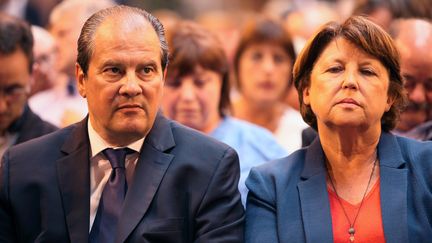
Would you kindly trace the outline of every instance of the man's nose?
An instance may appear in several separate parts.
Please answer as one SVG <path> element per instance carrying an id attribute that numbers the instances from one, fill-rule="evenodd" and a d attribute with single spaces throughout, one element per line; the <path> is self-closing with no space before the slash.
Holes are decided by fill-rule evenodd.
<path id="1" fill-rule="evenodd" d="M 134 96 L 136 96 L 142 93 L 142 88 L 140 85 L 140 81 L 138 77 L 137 77 L 135 73 L 130 73 L 125 76 L 126 80 L 124 84 L 122 86 L 120 90 L 120 93 L 123 94 L 133 97 Z"/>
<path id="2" fill-rule="evenodd" d="M 8 108 L 6 96 L 3 91 L 0 91 L 0 113 L 5 113 L 3 112 L 7 111 L 7 106 Z"/>
<path id="3" fill-rule="evenodd" d="M 423 84 L 419 83 L 416 83 L 415 86 L 411 92 L 409 92 L 409 99 L 414 102 L 417 103 L 422 103 L 426 102 L 426 93 Z"/>

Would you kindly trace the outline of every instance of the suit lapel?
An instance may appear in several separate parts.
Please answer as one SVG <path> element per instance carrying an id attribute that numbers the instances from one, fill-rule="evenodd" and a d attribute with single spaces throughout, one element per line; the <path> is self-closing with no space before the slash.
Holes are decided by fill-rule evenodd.
<path id="1" fill-rule="evenodd" d="M 116 242 L 124 242 L 132 231 L 138 224 L 144 216 L 149 207 L 162 180 L 174 156 L 164 152 L 175 145 L 173 135 L 168 121 L 159 114 L 152 129 L 146 138 L 140 153 L 140 157 L 135 170 L 133 181 L 128 190 L 119 222 L 119 232 Z"/>
<path id="2" fill-rule="evenodd" d="M 382 218 L 385 237 L 387 242 L 408 242 L 407 207 L 407 171 L 404 167 L 405 162 L 403 160 L 396 138 L 392 135 L 385 133 L 382 134 L 380 141 L 378 151 L 379 151 L 380 167 L 380 194 Z"/>
<path id="3" fill-rule="evenodd" d="M 305 165 L 301 177 L 302 180 L 298 183 L 298 187 L 301 207 L 302 218 L 304 223 L 304 227 L 306 238 L 306 242 L 333 242 L 332 225 L 328 195 L 326 185 L 326 170 L 324 162 L 324 155 L 320 144 L 319 139 L 315 139 L 307 151 L 305 159 Z"/>
<path id="4" fill-rule="evenodd" d="M 89 222 L 90 195 L 89 150 L 89 144 L 87 132 L 87 118 L 73 127 L 69 136 L 66 140 L 62 148 L 62 152 L 66 155 L 57 161 L 57 172 L 63 206 L 70 239 L 71 242 L 88 242 Z"/>

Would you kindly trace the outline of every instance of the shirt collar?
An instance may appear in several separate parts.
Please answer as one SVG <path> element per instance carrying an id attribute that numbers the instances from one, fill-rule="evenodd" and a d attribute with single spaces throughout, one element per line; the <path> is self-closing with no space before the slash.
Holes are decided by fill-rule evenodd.
<path id="1" fill-rule="evenodd" d="M 100 136 L 94 129 L 90 121 L 90 119 L 88 119 L 88 131 L 91 149 L 91 158 L 92 158 L 102 151 L 107 148 L 120 148 L 115 146 L 111 145 Z M 143 144 L 145 137 L 142 138 L 126 146 L 125 147 L 129 148 L 139 153 L 140 150 Z"/>

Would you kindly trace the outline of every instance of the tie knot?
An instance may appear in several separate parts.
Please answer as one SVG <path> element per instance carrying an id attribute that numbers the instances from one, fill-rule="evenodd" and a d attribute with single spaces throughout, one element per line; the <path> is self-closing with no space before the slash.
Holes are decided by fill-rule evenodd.
<path id="1" fill-rule="evenodd" d="M 118 168 L 125 168 L 125 159 L 127 154 L 133 153 L 133 150 L 126 148 L 116 149 L 108 148 L 102 151 L 102 153 L 106 156 L 110 163 L 113 169 Z"/>

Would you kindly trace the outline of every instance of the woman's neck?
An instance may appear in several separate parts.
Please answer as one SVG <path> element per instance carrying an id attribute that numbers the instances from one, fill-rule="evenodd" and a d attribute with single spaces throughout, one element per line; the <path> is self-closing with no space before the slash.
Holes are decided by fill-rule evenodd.
<path id="1" fill-rule="evenodd" d="M 381 128 L 357 129 L 354 128 L 350 129 L 337 129 L 324 126 L 319 126 L 318 129 L 322 146 L 327 158 L 331 164 L 334 163 L 341 163 L 338 167 L 341 166 L 349 168 L 357 166 L 358 161 L 360 164 L 375 154 L 381 133 Z"/>
<path id="2" fill-rule="evenodd" d="M 358 203 L 361 199 L 369 179 L 371 177 L 371 173 L 375 160 L 379 161 L 377 148 L 381 131 L 380 129 L 370 129 L 366 131 L 358 131 L 349 129 L 342 131 L 335 130 L 319 127 L 318 129 L 321 143 L 327 162 L 328 175 L 332 178 L 340 196 L 353 204 Z M 372 184 L 379 178 L 379 167 L 378 165 L 372 178 Z"/>
<path id="3" fill-rule="evenodd" d="M 279 102 L 276 104 L 266 105 L 262 104 L 258 104 L 245 99 L 244 97 L 240 97 L 237 101 L 233 103 L 233 116 L 240 119 L 245 120 L 258 125 L 266 128 L 274 133 L 277 129 L 279 125 L 279 122 L 283 114 L 286 107 L 283 102 Z"/>

